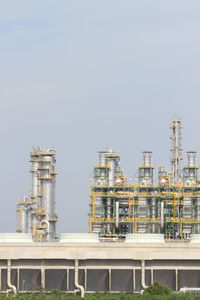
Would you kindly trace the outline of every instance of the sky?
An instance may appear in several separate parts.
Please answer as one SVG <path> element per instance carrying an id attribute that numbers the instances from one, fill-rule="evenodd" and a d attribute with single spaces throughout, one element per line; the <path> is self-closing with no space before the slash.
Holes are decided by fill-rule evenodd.
<path id="1" fill-rule="evenodd" d="M 1 191 L 0 232 L 16 232 L 16 204 L 21 197 L 28 194 L 31 182 L 29 154 L 33 146 L 41 146 L 56 149 L 57 167 L 58 171 L 56 193 L 58 220 L 58 232 L 88 232 L 88 220 L 89 184 L 94 164 L 98 162 L 98 151 L 108 147 L 121 152 L 121 167 L 131 183 L 137 171 L 138 164 L 142 161 L 141 151 L 146 150 L 153 150 L 153 163 L 158 167 L 163 165 L 170 169 L 169 159 L 170 135 L 169 123 L 174 115 L 181 116 L 183 124 L 183 143 L 184 153 L 189 150 L 196 150 L 198 164 L 200 159 L 199 117 L 200 113 L 200 0 L 170 0 L 166 1 L 154 0 L 34 0 L 0 0 L 0 185 Z"/>

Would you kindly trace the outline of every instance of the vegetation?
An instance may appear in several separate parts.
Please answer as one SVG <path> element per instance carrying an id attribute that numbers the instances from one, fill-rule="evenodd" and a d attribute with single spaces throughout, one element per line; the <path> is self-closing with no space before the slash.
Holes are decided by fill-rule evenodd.
<path id="1" fill-rule="evenodd" d="M 91 295 L 86 294 L 84 299 L 87 300 L 200 300 L 200 295 L 184 294 L 179 294 L 171 293 L 168 295 L 151 295 L 147 293 L 143 294 L 144 295 L 138 294 L 117 294 L 119 295 L 113 294 L 97 294 L 99 293 Z M 12 299 L 21 300 L 81 300 L 80 296 L 71 295 L 67 294 L 60 293 L 59 295 L 52 295 L 54 294 L 48 295 L 43 294 L 39 293 L 41 294 L 22 294 L 18 295 L 14 298 L 13 296 L 0 296 L 0 299 L 9 300 L 14 300 Z"/>
<path id="2" fill-rule="evenodd" d="M 143 294 L 124 294 L 126 293 L 116 294 L 108 293 L 104 294 L 100 293 L 90 294 L 85 294 L 85 300 L 200 300 L 200 295 L 195 295 L 187 293 L 186 294 L 182 293 L 174 293 L 169 287 L 165 285 L 160 285 L 159 281 L 155 281 L 154 284 L 145 289 Z M 52 290 L 48 294 L 40 288 L 36 288 L 24 294 L 20 294 L 16 295 L 15 300 L 81 300 L 80 296 L 72 295 L 64 293 L 56 289 Z M 14 300 L 13 296 L 0 295 L 0 300 Z M 33 290 L 36 292 L 33 294 Z"/>
<path id="3" fill-rule="evenodd" d="M 158 282 L 160 281 L 156 281 L 152 284 L 154 285 L 151 285 L 147 288 L 145 289 L 144 294 L 151 295 L 168 295 L 172 293 L 172 290 L 166 285 L 162 285 Z"/>

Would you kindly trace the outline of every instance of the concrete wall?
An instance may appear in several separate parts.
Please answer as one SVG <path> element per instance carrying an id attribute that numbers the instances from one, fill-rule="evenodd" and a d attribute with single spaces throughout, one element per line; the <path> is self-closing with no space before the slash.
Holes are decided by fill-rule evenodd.
<path id="1" fill-rule="evenodd" d="M 75 260 L 79 262 L 78 280 L 79 284 L 83 286 L 86 291 L 91 292 L 103 291 L 118 292 L 140 292 L 142 289 L 141 271 L 143 259 L 145 262 L 145 285 L 149 285 L 158 279 L 161 284 L 166 284 L 172 289 L 177 291 L 182 287 L 200 287 L 200 244 L 193 245 L 189 243 L 181 243 L 147 244 L 131 244 L 127 245 L 123 243 L 76 244 L 42 243 L 25 244 L 19 243 L 0 243 L 0 291 L 4 293 L 7 289 L 7 260 L 11 258 L 11 283 L 16 286 L 17 290 L 24 291 L 40 286 L 47 290 L 55 289 L 71 292 L 75 290 L 74 278 Z"/>

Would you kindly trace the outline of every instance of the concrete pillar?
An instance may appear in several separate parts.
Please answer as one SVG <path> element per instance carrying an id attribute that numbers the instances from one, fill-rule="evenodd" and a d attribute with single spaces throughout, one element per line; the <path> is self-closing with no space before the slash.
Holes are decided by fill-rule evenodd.
<path id="1" fill-rule="evenodd" d="M 85 286 L 84 287 L 86 292 L 87 288 L 87 268 L 85 268 Z"/>
<path id="2" fill-rule="evenodd" d="M 151 268 L 151 284 L 152 286 L 154 282 L 153 273 L 153 268 Z"/>
<path id="3" fill-rule="evenodd" d="M 19 292 L 19 268 L 17 268 L 17 289 Z"/>
<path id="4" fill-rule="evenodd" d="M 111 283 L 111 269 L 109 269 L 109 290 L 110 292 L 112 288 Z"/>
<path id="5" fill-rule="evenodd" d="M 176 268 L 175 272 L 176 276 L 176 291 L 178 291 L 178 270 Z"/>
<path id="6" fill-rule="evenodd" d="M 135 269 L 133 269 L 133 290 L 134 292 L 136 287 L 135 284 Z"/>
<path id="7" fill-rule="evenodd" d="M 67 269 L 67 292 L 69 289 L 69 269 Z"/>
<path id="8" fill-rule="evenodd" d="M 43 266 L 41 269 L 41 286 L 44 290 L 45 288 L 45 269 Z"/>

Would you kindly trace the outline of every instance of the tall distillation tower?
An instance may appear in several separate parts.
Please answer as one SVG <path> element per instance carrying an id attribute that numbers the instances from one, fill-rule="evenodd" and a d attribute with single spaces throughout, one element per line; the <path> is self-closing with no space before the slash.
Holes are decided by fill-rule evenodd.
<path id="1" fill-rule="evenodd" d="M 182 147 L 181 142 L 182 138 L 181 131 L 182 127 L 181 122 L 181 118 L 175 117 L 172 119 L 172 123 L 170 124 L 171 134 L 170 138 L 171 140 L 171 148 L 170 150 L 171 154 L 170 159 L 171 163 L 172 181 L 174 183 L 176 183 L 181 173 L 181 160 L 183 159 L 182 156 Z"/>
<path id="2" fill-rule="evenodd" d="M 30 171 L 32 174 L 32 186 L 30 191 L 30 195 L 23 197 L 23 199 L 18 202 L 17 211 L 19 214 L 19 225 L 16 232 L 32 233 L 34 240 L 49 241 L 56 239 L 56 224 L 57 220 L 55 195 L 56 179 L 57 172 L 55 170 L 55 162 L 56 162 L 54 150 L 45 150 L 39 147 L 34 149 L 30 154 L 31 158 L 30 161 L 32 164 Z"/>

